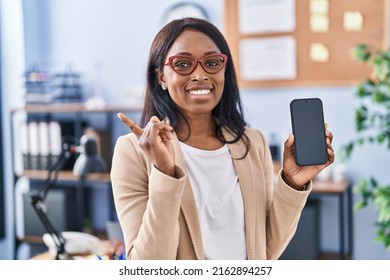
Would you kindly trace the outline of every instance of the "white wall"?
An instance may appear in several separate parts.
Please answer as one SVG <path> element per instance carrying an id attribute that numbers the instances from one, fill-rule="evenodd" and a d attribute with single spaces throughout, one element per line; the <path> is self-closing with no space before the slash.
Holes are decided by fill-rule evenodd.
<path id="1" fill-rule="evenodd" d="M 64 68 L 68 64 L 81 73 L 87 95 L 92 93 L 95 64 L 101 63 L 105 96 L 113 103 L 129 102 L 126 94 L 133 85 L 143 85 L 147 58 L 150 44 L 154 36 L 161 26 L 161 16 L 170 5 L 180 1 L 172 0 L 168 1 L 84 0 L 51 1 L 47 0 L 27 0 L 25 12 L 26 42 L 26 67 L 35 62 L 55 68 Z M 289 103 L 293 98 L 315 96 L 323 100 L 326 120 L 334 135 L 334 147 L 338 150 L 340 146 L 354 137 L 354 108 L 357 103 L 354 93 L 354 86 L 282 88 L 243 90 L 242 94 L 247 116 L 251 126 L 258 128 L 268 136 L 272 133 L 283 135 L 290 130 Z M 374 232 L 374 209 L 366 209 L 354 215 L 354 259 L 390 259 L 390 254 L 379 244 L 373 244 Z M 374 175 L 385 182 L 390 183 L 388 173 L 389 151 L 383 148 L 367 147 L 354 154 L 349 164 L 349 173 L 354 181 L 359 176 Z M 321 250 L 338 251 L 338 239 L 337 200 L 330 198 L 324 198 L 321 205 Z M 206 0 L 198 0 L 209 12 L 213 23 L 223 30 L 223 0 L 212 1 Z M 0 246 L 0 259 L 3 251 Z"/>
<path id="2" fill-rule="evenodd" d="M 22 80 L 22 75 L 25 68 L 24 45 L 22 19 L 22 0 L 16 0 L 12 1 L 6 0 L 1 0 L 1 13 L 0 17 L 2 29 L 1 34 L 1 49 L 2 47 L 1 60 L 2 74 L 1 81 L 2 93 L 1 100 L 3 119 L 3 130 L 2 135 L 4 143 L 4 153 L 5 159 L 3 159 L 5 176 L 5 190 L 6 238 L 0 241 L 0 259 L 9 259 L 12 255 L 14 244 L 14 217 L 13 212 L 14 206 L 12 170 L 10 163 L 11 154 L 10 149 L 10 133 L 10 122 L 9 109 L 22 105 L 24 90 Z"/>
<path id="3" fill-rule="evenodd" d="M 33 50 L 27 57 L 27 66 L 37 62 L 41 65 L 64 70 L 69 64 L 75 70 L 81 72 L 85 87 L 85 92 L 87 96 L 92 94 L 92 87 L 95 75 L 95 67 L 98 63 L 101 68 L 101 76 L 105 94 L 111 98 L 111 102 L 121 102 L 127 93 L 129 88 L 136 86 L 143 86 L 149 47 L 156 33 L 162 26 L 162 14 L 173 4 L 180 1 L 175 0 L 163 1 L 140 1 L 136 2 L 125 0 L 116 0 L 112 1 L 104 0 L 96 1 L 92 0 L 43 1 L 26 1 L 34 14 L 26 14 L 27 19 L 26 26 L 33 34 L 39 34 L 41 41 L 37 42 L 36 37 L 30 35 L 26 40 L 26 45 Z M 210 13 L 214 23 L 222 26 L 222 0 L 206 1 L 199 1 Z M 44 35 L 36 31 L 33 27 L 43 29 Z M 43 48 L 46 53 L 41 53 Z M 37 2 L 41 7 L 37 8 Z"/>

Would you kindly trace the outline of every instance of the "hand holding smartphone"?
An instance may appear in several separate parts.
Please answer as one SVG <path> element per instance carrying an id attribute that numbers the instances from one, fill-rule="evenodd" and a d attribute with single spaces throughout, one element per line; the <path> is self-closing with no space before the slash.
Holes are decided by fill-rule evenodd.
<path id="1" fill-rule="evenodd" d="M 301 166 L 326 164 L 328 158 L 323 110 L 322 101 L 317 98 L 306 98 L 304 99 L 294 99 L 290 104 L 290 108 L 292 127 L 294 138 L 294 150 L 296 163 Z"/>

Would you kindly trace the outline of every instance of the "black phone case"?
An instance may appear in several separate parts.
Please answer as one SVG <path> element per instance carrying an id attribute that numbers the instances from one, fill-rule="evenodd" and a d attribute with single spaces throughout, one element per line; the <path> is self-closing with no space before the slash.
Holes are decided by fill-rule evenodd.
<path id="1" fill-rule="evenodd" d="M 306 98 L 302 99 L 294 99 L 290 104 L 290 108 L 292 127 L 294 138 L 294 150 L 296 163 L 301 166 L 312 165 L 318 165 L 326 163 L 328 159 L 324 121 L 322 101 L 318 98 Z"/>

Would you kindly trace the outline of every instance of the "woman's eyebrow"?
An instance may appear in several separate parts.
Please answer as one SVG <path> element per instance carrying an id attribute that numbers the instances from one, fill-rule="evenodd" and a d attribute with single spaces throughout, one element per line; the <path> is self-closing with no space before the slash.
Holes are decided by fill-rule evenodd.
<path id="1" fill-rule="evenodd" d="M 178 55 L 187 55 L 192 56 L 193 54 L 189 52 L 179 52 L 175 54 Z M 209 52 L 205 52 L 204 55 L 207 55 L 219 53 L 216 51 L 207 51 Z"/>

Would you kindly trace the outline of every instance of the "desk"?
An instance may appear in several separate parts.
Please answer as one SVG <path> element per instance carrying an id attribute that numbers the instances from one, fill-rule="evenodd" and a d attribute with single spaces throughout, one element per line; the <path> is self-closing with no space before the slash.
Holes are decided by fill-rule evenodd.
<path id="1" fill-rule="evenodd" d="M 124 251 L 124 245 L 117 240 L 101 240 L 94 252 L 77 254 L 70 254 L 67 256 L 67 260 L 96 260 L 101 259 L 105 260 L 116 259 L 122 259 L 122 254 Z M 55 260 L 56 256 L 52 253 L 48 251 L 40 253 L 32 257 L 31 256 L 31 260 Z"/>
<path id="2" fill-rule="evenodd" d="M 310 200 L 310 196 L 314 196 L 333 195 L 338 197 L 339 207 L 339 238 L 340 242 L 339 259 L 345 259 L 348 255 L 348 257 L 352 256 L 353 240 L 353 232 L 352 197 L 352 188 L 350 182 L 347 180 L 340 182 L 327 181 L 313 180 L 313 188 L 309 198 Z M 345 234 L 345 219 L 348 222 L 347 227 L 347 236 Z M 344 201 L 346 197 L 347 201 L 346 206 Z M 346 248 L 346 243 L 348 242 L 348 248 Z M 347 242 L 345 241 L 346 237 L 347 237 Z"/>
<path id="3" fill-rule="evenodd" d="M 31 258 L 30 260 L 55 260 L 55 255 L 47 251 L 36 255 Z M 88 254 L 90 255 L 80 255 L 70 256 L 66 259 L 68 260 L 72 260 L 81 259 L 86 260 L 88 259 L 93 260 L 97 260 L 97 259 L 96 255 L 92 254 Z"/>

